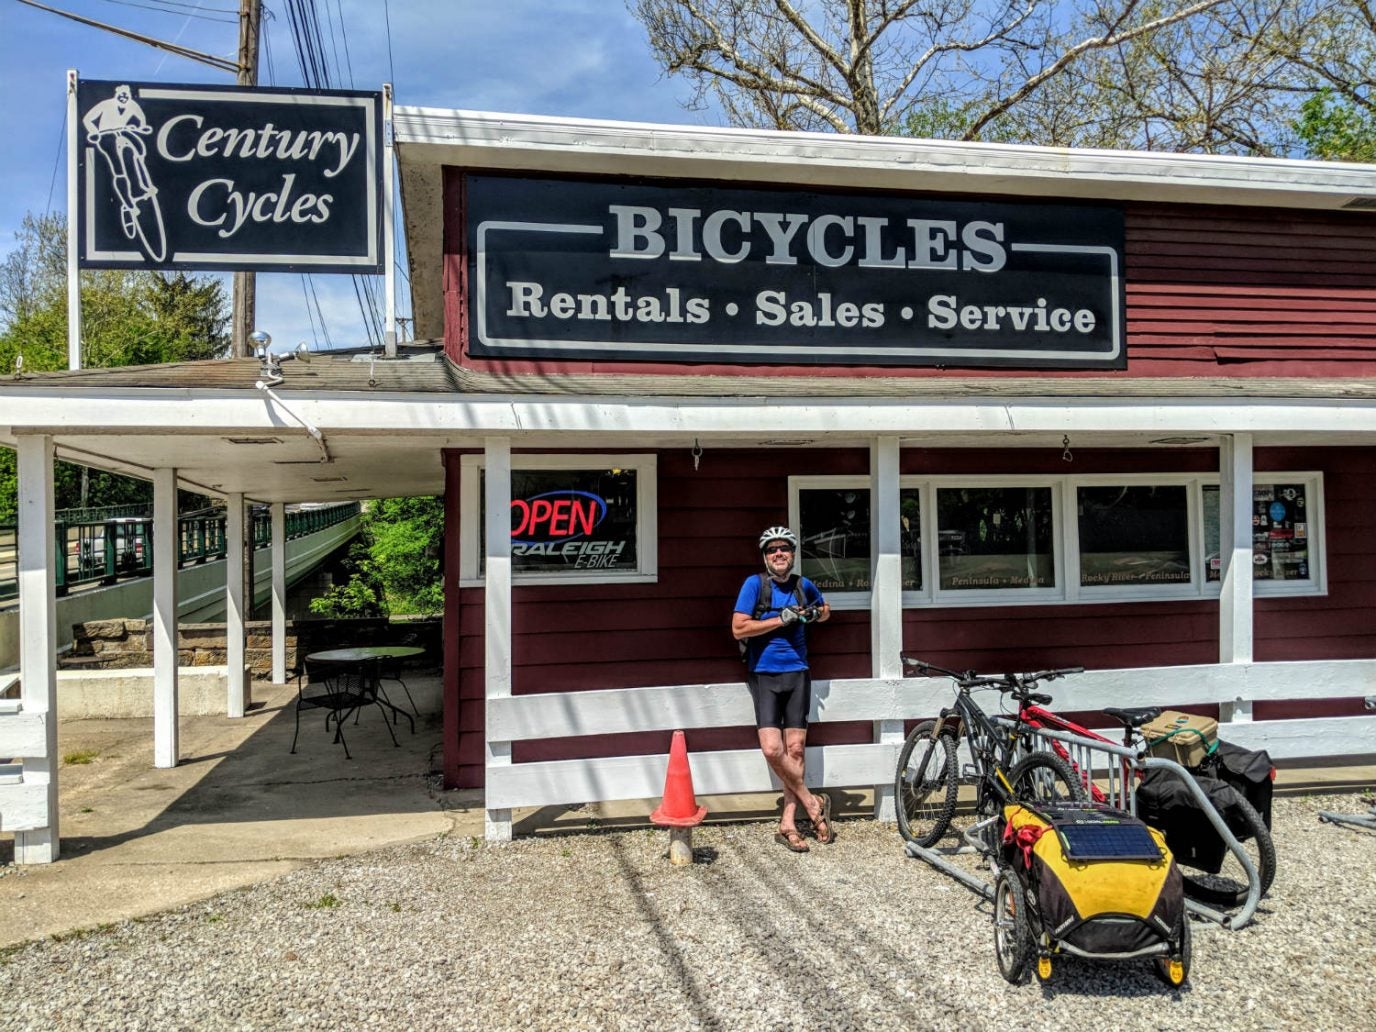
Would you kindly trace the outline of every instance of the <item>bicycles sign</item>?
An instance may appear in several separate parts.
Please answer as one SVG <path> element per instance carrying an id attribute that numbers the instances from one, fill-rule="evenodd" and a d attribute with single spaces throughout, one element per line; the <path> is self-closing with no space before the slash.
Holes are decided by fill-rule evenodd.
<path id="1" fill-rule="evenodd" d="M 381 273 L 382 93 L 125 83 L 82 79 L 77 90 L 78 125 L 72 136 L 78 165 L 79 265 L 92 268 L 162 268 Z"/>

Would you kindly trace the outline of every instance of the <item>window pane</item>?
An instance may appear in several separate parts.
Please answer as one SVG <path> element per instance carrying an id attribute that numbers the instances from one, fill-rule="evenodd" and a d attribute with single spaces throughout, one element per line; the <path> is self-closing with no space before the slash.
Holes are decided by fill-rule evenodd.
<path id="1" fill-rule="evenodd" d="M 801 549 L 800 571 L 824 592 L 870 591 L 870 491 L 862 488 L 810 488 L 799 490 Z M 900 549 L 902 560 L 902 590 L 915 591 L 922 589 L 920 551 L 920 491 L 916 489 L 900 490 Z"/>
<path id="2" fill-rule="evenodd" d="M 939 559 L 939 586 L 945 590 L 983 590 L 1055 587 L 1052 500 L 1050 487 L 1001 487 L 997 488 L 944 488 L 937 491 L 937 535 Z"/>
<path id="3" fill-rule="evenodd" d="M 1255 580 L 1301 581 L 1310 579 L 1309 543 L 1311 538 L 1307 485 L 1300 484 L 1254 484 L 1252 514 L 1253 544 L 1253 576 Z M 1220 543 L 1219 487 L 1206 485 L 1203 490 L 1204 530 L 1207 580 L 1217 582 L 1221 577 Z"/>
<path id="4" fill-rule="evenodd" d="M 1188 583 L 1190 579 L 1187 490 L 1184 485 L 1084 486 L 1076 489 L 1080 548 L 1081 584 L 1087 586 Z"/>
<path id="5" fill-rule="evenodd" d="M 920 591 L 923 587 L 920 553 L 921 528 L 920 489 L 900 489 L 900 542 L 903 591 Z"/>
<path id="6" fill-rule="evenodd" d="M 635 470 L 512 470 L 512 574 L 594 570 L 633 573 L 638 570 L 637 527 L 637 485 Z M 484 478 L 479 479 L 479 572 L 485 568 Z"/>
<path id="7" fill-rule="evenodd" d="M 870 590 L 870 493 L 868 489 L 824 488 L 799 490 L 801 553 L 800 572 L 814 582 L 823 593 Z"/>

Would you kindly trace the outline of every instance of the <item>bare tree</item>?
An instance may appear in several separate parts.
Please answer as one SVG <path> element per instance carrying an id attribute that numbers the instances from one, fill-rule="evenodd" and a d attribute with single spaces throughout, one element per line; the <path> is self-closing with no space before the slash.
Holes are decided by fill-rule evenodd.
<path id="1" fill-rule="evenodd" d="M 1048 144 L 1264 154 L 1284 152 L 1293 142 L 1291 127 L 1303 100 L 1325 84 L 1359 106 L 1369 106 L 1376 58 L 1373 0 L 635 0 L 631 7 L 647 29 L 651 49 L 669 73 L 685 75 L 695 88 L 694 102 L 718 101 L 733 125 L 878 134 L 887 133 Z"/>

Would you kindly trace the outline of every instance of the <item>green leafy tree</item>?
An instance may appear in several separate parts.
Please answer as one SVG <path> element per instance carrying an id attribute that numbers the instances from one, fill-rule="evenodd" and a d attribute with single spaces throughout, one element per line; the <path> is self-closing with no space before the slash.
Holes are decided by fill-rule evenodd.
<path id="1" fill-rule="evenodd" d="M 222 284 L 216 278 L 126 270 L 97 270 L 82 272 L 83 366 L 106 367 L 194 360 L 221 356 L 228 352 L 228 304 Z M 67 368 L 66 226 L 62 214 L 27 215 L 16 235 L 16 244 L 0 265 L 0 376 L 14 370 L 20 357 L 25 373 Z M 151 484 L 60 462 L 55 465 L 55 501 L 57 508 L 151 503 Z M 15 521 L 17 492 L 15 455 L 8 449 L 0 449 L 0 524 Z M 199 496 L 186 496 L 182 506 L 200 507 L 207 503 Z"/>
<path id="2" fill-rule="evenodd" d="M 429 616 L 443 610 L 443 573 L 442 550 L 444 521 L 443 500 L 435 497 L 377 499 L 364 513 L 362 544 L 356 544 L 345 564 L 350 580 L 311 602 L 312 613 L 333 617 L 386 615 L 391 612 Z"/>
<path id="3" fill-rule="evenodd" d="M 351 545 L 343 567 L 349 578 L 344 583 L 334 585 L 323 595 L 310 600 L 310 610 L 313 614 L 333 618 L 364 618 L 385 617 L 390 614 L 386 604 L 386 593 L 377 567 L 370 555 L 370 541 L 365 527 L 364 534 Z"/>
<path id="4" fill-rule="evenodd" d="M 1376 110 L 1364 110 L 1356 104 L 1342 101 L 1330 90 L 1324 90 L 1304 102 L 1296 128 L 1298 136 L 1310 156 L 1326 160 L 1365 162 L 1376 162 Z"/>

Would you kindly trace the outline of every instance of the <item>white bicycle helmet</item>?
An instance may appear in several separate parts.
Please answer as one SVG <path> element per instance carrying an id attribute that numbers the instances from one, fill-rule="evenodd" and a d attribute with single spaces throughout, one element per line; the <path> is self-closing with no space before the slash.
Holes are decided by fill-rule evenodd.
<path id="1" fill-rule="evenodd" d="M 792 530 L 785 526 L 770 526 L 761 534 L 758 544 L 759 550 L 763 552 L 768 543 L 775 540 L 784 540 L 796 550 L 799 544 L 798 539 Z"/>

